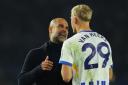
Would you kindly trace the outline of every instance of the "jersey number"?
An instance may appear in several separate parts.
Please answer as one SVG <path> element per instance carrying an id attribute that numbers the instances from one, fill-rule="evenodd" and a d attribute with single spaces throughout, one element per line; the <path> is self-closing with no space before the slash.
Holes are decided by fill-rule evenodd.
<path id="1" fill-rule="evenodd" d="M 104 43 L 106 42 L 102 42 L 98 44 L 97 47 L 97 49 L 92 43 L 88 43 L 84 44 L 82 48 L 82 52 L 85 52 L 87 48 L 91 48 L 92 52 L 91 53 L 86 59 L 84 63 L 84 67 L 85 69 L 89 69 L 98 68 L 98 63 L 90 64 L 89 63 L 90 60 L 95 56 L 96 52 L 97 51 L 99 55 L 103 58 L 104 58 L 103 65 L 102 63 L 102 68 L 105 68 L 107 63 L 109 59 L 110 51 L 108 44 Z M 101 47 L 106 47 L 108 51 L 108 52 L 104 54 L 101 49 L 103 48 Z"/>

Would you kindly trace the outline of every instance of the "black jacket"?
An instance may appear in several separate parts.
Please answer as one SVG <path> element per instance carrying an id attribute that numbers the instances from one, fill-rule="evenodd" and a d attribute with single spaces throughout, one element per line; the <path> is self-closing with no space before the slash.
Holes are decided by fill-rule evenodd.
<path id="1" fill-rule="evenodd" d="M 61 75 L 61 65 L 58 63 L 59 61 L 60 56 L 61 52 L 62 43 L 60 44 L 56 44 L 49 41 L 50 42 L 47 42 L 39 48 L 34 49 L 30 50 L 30 51 L 27 55 L 23 66 L 20 74 L 18 78 L 18 84 L 21 85 L 33 85 L 35 83 L 37 85 L 71 85 L 71 82 L 69 83 L 68 84 L 63 82 Z M 45 61 L 46 56 L 49 56 L 49 60 L 53 61 L 54 65 L 53 69 L 50 71 L 43 71 L 40 66 L 41 63 L 44 59 Z"/>

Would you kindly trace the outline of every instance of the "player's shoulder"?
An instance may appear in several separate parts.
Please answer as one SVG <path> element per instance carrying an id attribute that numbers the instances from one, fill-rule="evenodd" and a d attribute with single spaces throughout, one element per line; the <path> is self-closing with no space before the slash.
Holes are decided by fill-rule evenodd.
<path id="1" fill-rule="evenodd" d="M 109 43 L 108 39 L 102 34 L 98 33 L 97 34 L 101 36 L 101 39 L 102 37 L 104 41 L 109 44 Z"/>
<path id="2" fill-rule="evenodd" d="M 78 35 L 79 34 L 76 34 L 70 37 L 66 40 L 65 39 L 64 43 L 69 43 L 74 42 L 74 41 Z"/>
<path id="3" fill-rule="evenodd" d="M 75 34 L 71 37 L 64 41 L 67 42 L 71 42 L 69 43 L 74 42 L 82 36 L 83 34 L 82 32 L 79 32 Z M 84 32 L 84 34 L 87 34 L 89 33 Z"/>
<path id="4" fill-rule="evenodd" d="M 100 35 L 106 39 L 106 41 L 108 41 L 106 37 L 102 34 L 98 33 Z"/>

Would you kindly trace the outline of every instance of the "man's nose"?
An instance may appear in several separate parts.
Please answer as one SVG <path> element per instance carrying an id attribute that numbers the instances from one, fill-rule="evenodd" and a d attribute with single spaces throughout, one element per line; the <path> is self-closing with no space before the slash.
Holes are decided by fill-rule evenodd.
<path id="1" fill-rule="evenodd" d="M 62 29 L 61 32 L 68 32 L 68 30 L 66 29 Z"/>

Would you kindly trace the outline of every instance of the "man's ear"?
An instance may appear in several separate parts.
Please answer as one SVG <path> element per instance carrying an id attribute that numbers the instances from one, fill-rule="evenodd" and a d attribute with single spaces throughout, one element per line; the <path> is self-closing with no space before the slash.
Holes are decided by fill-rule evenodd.
<path id="1" fill-rule="evenodd" d="M 49 37 L 51 37 L 52 29 L 52 27 L 50 25 L 48 29 L 49 33 Z"/>
<path id="2" fill-rule="evenodd" d="M 50 25 L 48 30 L 50 34 L 51 32 L 52 34 L 52 27 Z"/>
<path id="3" fill-rule="evenodd" d="M 78 19 L 75 15 L 74 19 L 74 23 L 77 24 L 78 24 Z"/>

